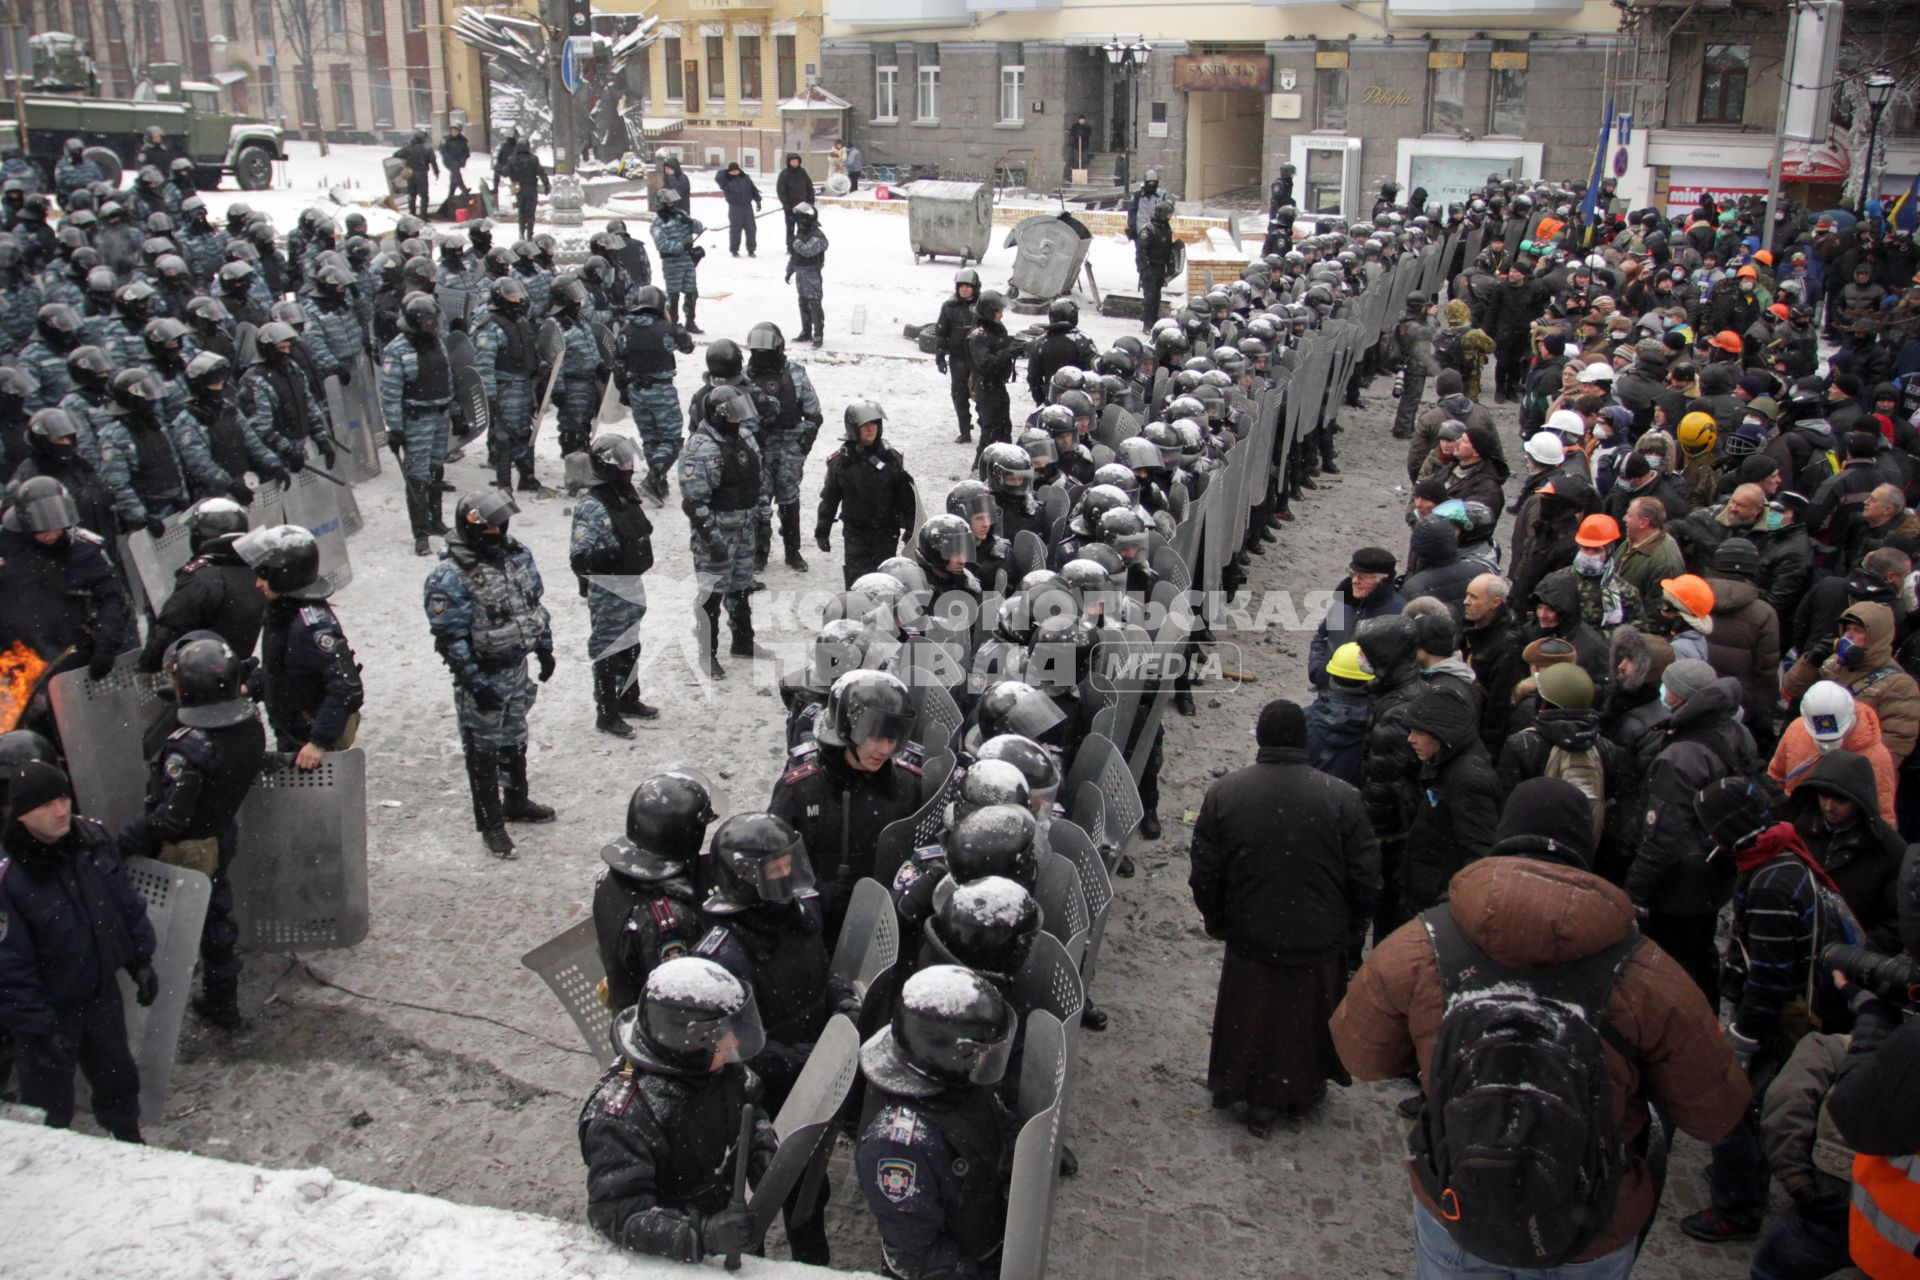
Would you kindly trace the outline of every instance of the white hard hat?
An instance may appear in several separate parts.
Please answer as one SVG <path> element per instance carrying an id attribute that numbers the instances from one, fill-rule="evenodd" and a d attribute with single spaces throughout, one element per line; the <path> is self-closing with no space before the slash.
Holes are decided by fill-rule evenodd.
<path id="1" fill-rule="evenodd" d="M 1601 361 L 1587 365 L 1577 377 L 1582 384 L 1611 383 L 1615 380 L 1616 372 L 1609 362 Z"/>
<path id="2" fill-rule="evenodd" d="M 1566 409 L 1560 409 L 1551 414 L 1544 425 L 1545 431 L 1556 432 L 1569 438 L 1582 439 L 1587 435 L 1587 427 L 1584 419 L 1579 413 Z"/>
<path id="3" fill-rule="evenodd" d="M 1551 431 L 1541 430 L 1528 439 L 1523 446 L 1526 453 L 1532 460 L 1544 466 L 1553 467 L 1561 465 L 1566 457 L 1564 445 L 1560 436 Z"/>
<path id="4" fill-rule="evenodd" d="M 1840 747 L 1854 726 L 1856 715 L 1854 697 L 1847 688 L 1834 681 L 1824 680 L 1814 684 L 1803 697 L 1800 714 L 1802 721 L 1822 754 Z"/>

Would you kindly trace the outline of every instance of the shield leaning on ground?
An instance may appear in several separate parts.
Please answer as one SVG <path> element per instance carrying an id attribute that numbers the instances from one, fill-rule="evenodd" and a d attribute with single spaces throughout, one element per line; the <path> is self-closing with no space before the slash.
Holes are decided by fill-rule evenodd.
<path id="1" fill-rule="evenodd" d="M 351 412 L 351 403 L 346 395 L 346 390 L 337 377 L 330 375 L 324 382 L 327 410 L 331 425 L 330 434 L 335 447 L 335 460 L 329 465 L 322 456 L 313 460 L 308 465 L 319 469 L 339 482 L 334 488 L 334 498 L 340 517 L 344 535 L 350 537 L 358 533 L 365 525 L 352 485 L 359 468 L 355 454 L 345 425 Z"/>
<path id="2" fill-rule="evenodd" d="M 556 320 L 549 318 L 541 324 L 536 335 L 536 346 L 541 360 L 547 364 L 549 373 L 533 413 L 529 447 L 536 441 L 546 410 L 550 403 L 560 374 L 565 352 L 565 334 Z"/>
<path id="3" fill-rule="evenodd" d="M 49 698 L 56 724 L 67 753 L 70 779 L 79 811 L 116 832 L 145 812 L 145 791 L 148 771 L 142 750 L 142 735 L 161 707 L 152 690 L 153 678 L 136 672 L 137 653 L 122 654 L 112 671 L 101 681 L 90 680 L 84 667 L 63 672 L 48 681 Z"/>
<path id="4" fill-rule="evenodd" d="M 139 1068 L 141 1115 L 155 1120 L 164 1115 L 179 1038 L 191 988 L 191 981 L 211 892 L 211 882 L 204 873 L 136 856 L 123 862 L 129 880 L 142 897 L 157 941 L 151 962 L 160 988 L 152 1006 L 143 1009 L 135 1002 L 132 980 L 120 975 L 128 1038 Z"/>
<path id="5" fill-rule="evenodd" d="M 330 593 L 343 589 L 352 579 L 352 569 L 346 542 L 346 529 L 339 495 L 347 492 L 316 474 L 310 468 L 292 476 L 283 499 L 285 522 L 307 528 L 313 535 L 318 546 L 321 578 L 328 584 Z"/>
<path id="6" fill-rule="evenodd" d="M 764 1235 L 795 1188 L 816 1164 L 822 1164 L 833 1140 L 834 1122 L 846 1103 L 858 1071 L 860 1036 L 851 1020 L 842 1014 L 835 1014 L 822 1032 L 773 1124 L 780 1147 L 754 1189 L 749 1206 L 755 1220 L 757 1235 Z"/>
<path id="7" fill-rule="evenodd" d="M 1018 1106 L 1024 1121 L 1015 1143 L 1000 1272 L 1001 1280 L 1037 1280 L 1046 1275 L 1049 1238 L 1056 1190 L 1069 1057 L 1066 1034 L 1059 1019 L 1045 1010 L 1036 1010 L 1027 1016 Z"/>
<path id="8" fill-rule="evenodd" d="M 365 938 L 369 925 L 366 759 L 362 748 L 327 753 L 313 771 L 298 770 L 290 764 L 262 773 L 239 810 L 236 854 L 230 870 L 240 945 L 251 950 L 283 953 L 352 947 Z"/>
<path id="9" fill-rule="evenodd" d="M 490 420 L 490 409 L 483 381 L 478 371 L 476 354 L 471 338 L 464 332 L 449 332 L 444 339 L 452 376 L 453 406 L 456 430 L 454 445 L 461 448 L 486 435 Z"/>

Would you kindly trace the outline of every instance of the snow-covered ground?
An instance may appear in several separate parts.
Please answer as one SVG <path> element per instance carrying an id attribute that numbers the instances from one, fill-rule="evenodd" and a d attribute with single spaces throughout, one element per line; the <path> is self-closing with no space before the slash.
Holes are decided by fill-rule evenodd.
<path id="1" fill-rule="evenodd" d="M 544 569 L 561 663 L 531 714 L 534 794 L 560 810 L 556 825 L 514 828 L 520 861 L 489 859 L 473 831 L 447 676 L 428 639 L 419 589 L 430 562 L 411 555 L 398 477 L 392 464 L 359 492 L 368 527 L 351 542 L 355 579 L 334 601 L 365 671 L 368 697 L 359 743 L 369 754 L 372 932 L 351 952 L 249 957 L 242 1004 L 255 1029 L 228 1040 L 188 1026 L 168 1115 L 145 1120 L 150 1141 L 275 1169 L 331 1168 L 342 1179 L 582 1222 L 585 1188 L 573 1125 L 598 1070 L 557 1003 L 518 957 L 586 916 L 602 844 L 619 830 L 629 789 L 647 773 L 683 760 L 713 771 L 739 808 L 763 804 L 780 767 L 782 716 L 772 673 L 735 661 L 721 683 L 697 680 L 689 662 L 691 586 L 685 522 L 675 502 L 655 515 L 658 565 L 647 577 L 645 697 L 664 710 L 626 743 L 593 732 L 585 613 L 565 566 L 571 503 L 530 500 L 512 526 Z M 1405 546 L 1403 449 L 1386 437 L 1392 403 L 1376 383 L 1365 409 L 1344 414 L 1342 476 L 1305 497 L 1278 547 L 1254 562 L 1254 590 L 1292 593 L 1294 628 L 1224 635 L 1257 683 L 1209 682 L 1196 721 L 1169 715 L 1160 842 L 1135 845 L 1140 876 L 1120 882 L 1094 993 L 1114 1016 L 1109 1032 L 1083 1035 L 1067 1130 L 1082 1172 L 1060 1189 L 1051 1273 L 1082 1278 L 1404 1276 L 1413 1269 L 1399 1084 L 1336 1090 L 1318 1113 L 1262 1142 L 1207 1104 L 1205 1058 L 1220 947 L 1205 938 L 1187 893 L 1184 825 L 1213 779 L 1251 759 L 1250 722 L 1268 697 L 1306 697 L 1307 595 L 1335 585 L 1355 545 Z M 796 657 L 840 571 L 810 540 L 823 467 L 850 399 L 877 397 L 930 509 L 970 467 L 973 448 L 956 444 L 946 379 L 900 332 L 934 318 L 956 264 L 913 264 L 904 216 L 841 209 L 826 200 L 826 350 L 795 352 L 818 388 L 828 420 L 802 482 L 809 574 L 772 564 L 754 610 L 765 641 Z M 727 257 L 723 225 L 708 235 L 699 318 L 709 337 L 741 337 L 762 318 L 798 328 L 775 214 L 763 221 L 760 257 Z M 1655 1279 L 1744 1276 L 1748 1250 L 1691 1244 L 1672 1221 L 1702 1204 L 1702 1147 L 1682 1141 L 1665 1210 L 1637 1274 Z M 324 160 L 296 142 L 288 190 L 212 193 L 216 212 L 234 198 L 271 211 L 282 227 L 341 182 L 375 194 L 383 148 L 339 148 Z M 839 1266 L 878 1269 L 878 1243 L 842 1153 L 827 1222 Z M 86 1221 L 168 1192 L 169 1175 L 131 1154 L 130 1175 L 92 1178 Z M 322 1264 L 360 1229 L 344 1214 L 305 1234 L 312 1270 L 236 1267 L 229 1274 L 387 1274 Z M 138 1263 L 111 1254 L 84 1274 L 155 1274 L 173 1238 L 158 1212 Z M 1131 245 L 1109 236 L 1091 246 L 1100 286 L 1132 287 Z M 1083 297 L 1084 328 L 1103 345 L 1133 326 L 1099 317 Z M 997 234 L 981 275 L 998 285 L 1013 259 Z M 20 1236 L 51 1220 L 19 1209 L 9 1186 L 6 1217 Z M 478 457 L 449 468 L 463 490 L 488 481 Z M 521 1271 L 539 1275 L 595 1253 L 583 1247 Z M 550 481 L 560 474 L 549 421 L 539 465 Z M 682 402 L 704 368 L 698 352 L 680 368 Z M 55 1231 L 46 1251 L 78 1271 Z M 376 230 L 394 215 L 370 210 Z"/>

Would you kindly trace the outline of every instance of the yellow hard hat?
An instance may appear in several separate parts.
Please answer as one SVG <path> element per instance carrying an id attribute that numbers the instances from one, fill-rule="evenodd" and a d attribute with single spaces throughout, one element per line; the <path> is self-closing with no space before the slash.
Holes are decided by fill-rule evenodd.
<path id="1" fill-rule="evenodd" d="M 1676 437 L 1681 446 L 1691 454 L 1712 450 L 1717 442 L 1717 423 L 1711 414 L 1696 411 L 1685 414 L 1680 422 Z"/>
<path id="2" fill-rule="evenodd" d="M 1358 682 L 1372 682 L 1375 674 L 1365 666 L 1360 647 L 1357 643 L 1350 641 L 1339 646 L 1334 652 L 1327 665 L 1326 670 L 1329 677 Z"/>

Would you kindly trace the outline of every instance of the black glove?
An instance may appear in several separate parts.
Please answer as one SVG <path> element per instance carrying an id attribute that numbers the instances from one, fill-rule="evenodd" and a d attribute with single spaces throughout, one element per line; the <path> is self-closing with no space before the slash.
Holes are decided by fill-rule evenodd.
<path id="1" fill-rule="evenodd" d="M 289 484 L 291 479 L 290 473 L 283 469 L 277 469 L 272 471 L 260 473 L 268 480 L 285 486 Z"/>
<path id="2" fill-rule="evenodd" d="M 1809 646 L 1803 656 L 1808 663 L 1817 669 L 1833 656 L 1834 650 L 1834 644 L 1830 639 Z"/>
<path id="3" fill-rule="evenodd" d="M 754 1241 L 754 1220 L 751 1212 L 744 1208 L 728 1208 L 701 1220 L 700 1234 L 703 1253 L 708 1256 L 741 1253 L 750 1249 Z"/>
<path id="4" fill-rule="evenodd" d="M 136 1003 L 143 1008 L 151 1007 L 157 997 L 159 989 L 159 980 L 150 963 L 144 961 L 127 971 L 134 984 Z"/>
<path id="5" fill-rule="evenodd" d="M 336 465 L 337 453 L 334 445 L 329 441 L 322 440 L 318 445 L 319 451 L 326 466 L 330 468 Z"/>
<path id="6" fill-rule="evenodd" d="M 228 495 L 236 502 L 244 506 L 250 505 L 254 497 L 254 491 L 241 479 L 234 479 L 228 488 Z"/>
<path id="7" fill-rule="evenodd" d="M 308 463 L 303 450 L 294 454 L 287 461 L 287 466 L 290 473 L 296 474 L 304 470 Z"/>
<path id="8" fill-rule="evenodd" d="M 830 532 L 824 529 L 816 531 L 815 538 L 816 545 L 822 553 L 831 553 Z"/>
<path id="9" fill-rule="evenodd" d="M 146 519 L 142 527 L 151 537 L 160 538 L 166 531 L 166 525 L 161 518 L 150 514 Z"/>
<path id="10" fill-rule="evenodd" d="M 107 652 L 96 650 L 89 662 L 87 668 L 89 679 L 96 681 L 100 681 L 110 674 L 115 665 L 117 655 Z"/>
<path id="11" fill-rule="evenodd" d="M 937 370 L 943 374 L 948 372 L 948 361 L 945 353 L 937 353 L 935 361 Z"/>
<path id="12" fill-rule="evenodd" d="M 555 655 L 549 650 L 538 650 L 535 654 L 539 669 L 538 680 L 543 684 L 549 681 L 556 667 Z"/>
<path id="13" fill-rule="evenodd" d="M 792 282 L 794 272 L 789 268 L 784 275 L 784 282 L 788 284 Z"/>
<path id="14" fill-rule="evenodd" d="M 73 1070 L 76 1050 L 72 1043 L 57 1034 L 43 1037 L 25 1038 L 22 1045 L 45 1070 L 67 1074 Z"/>
<path id="15" fill-rule="evenodd" d="M 389 429 L 387 445 L 397 461 L 403 461 L 404 440 L 400 432 Z"/>
<path id="16" fill-rule="evenodd" d="M 337 371 L 337 375 L 343 388 L 351 384 L 351 369 L 343 365 Z"/>
<path id="17" fill-rule="evenodd" d="M 465 685 L 467 693 L 479 710 L 490 713 L 503 709 L 504 699 L 490 686 L 477 680 Z"/>

